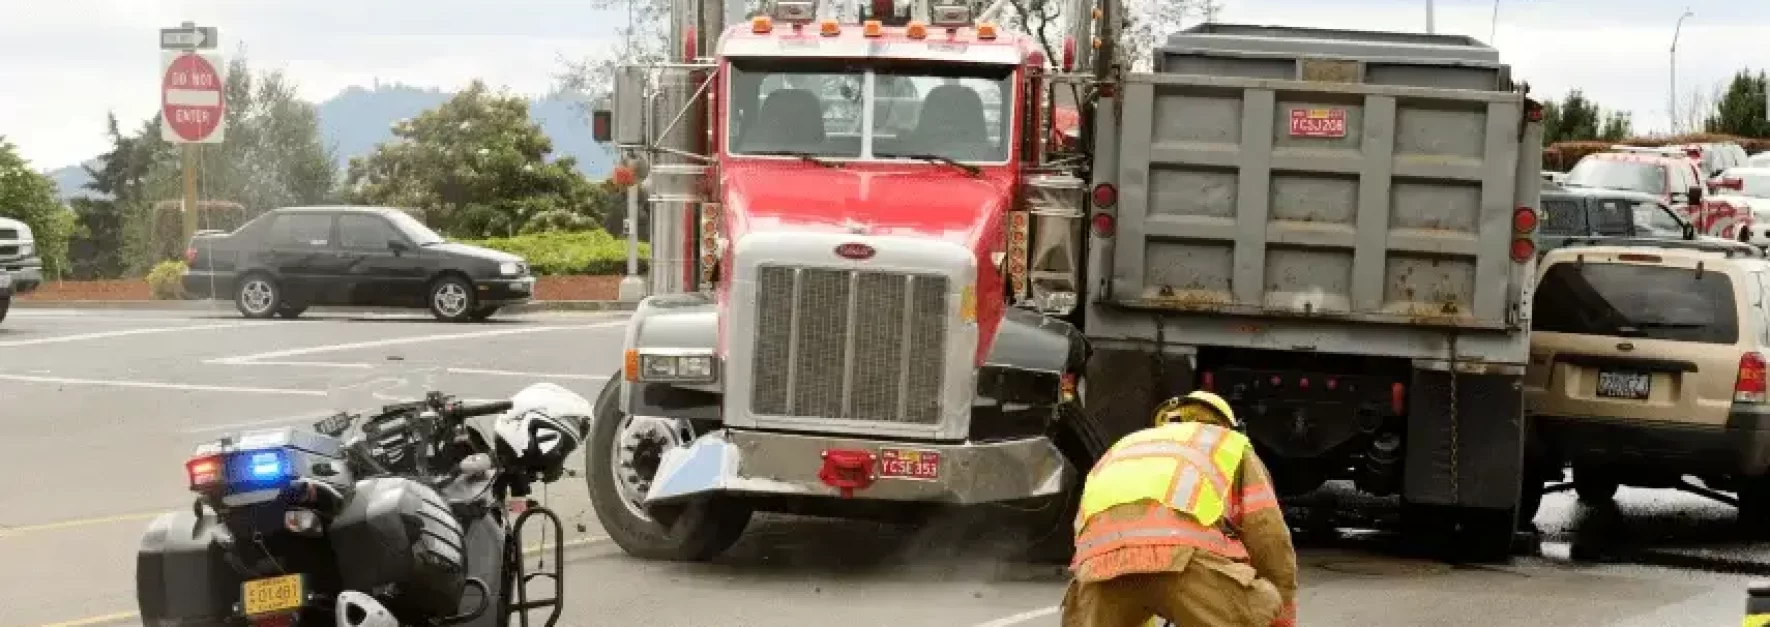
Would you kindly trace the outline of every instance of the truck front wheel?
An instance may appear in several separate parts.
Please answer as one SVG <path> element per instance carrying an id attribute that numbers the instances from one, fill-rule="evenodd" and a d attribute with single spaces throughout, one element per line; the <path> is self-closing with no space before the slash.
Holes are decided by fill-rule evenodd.
<path id="1" fill-rule="evenodd" d="M 596 401 L 594 420 L 586 450 L 586 475 L 593 509 L 608 536 L 627 553 L 639 558 L 678 561 L 704 561 L 720 555 L 740 538 L 752 515 L 752 510 L 741 501 L 717 496 L 682 505 L 648 509 L 639 506 L 657 471 L 657 463 L 665 447 L 680 443 L 663 433 L 639 433 L 633 421 L 619 407 L 621 372 L 615 372 Z"/>

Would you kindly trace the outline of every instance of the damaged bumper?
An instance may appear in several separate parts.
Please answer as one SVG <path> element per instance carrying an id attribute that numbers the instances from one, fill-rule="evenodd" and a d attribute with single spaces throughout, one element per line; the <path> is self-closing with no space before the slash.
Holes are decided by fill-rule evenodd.
<path id="1" fill-rule="evenodd" d="M 647 506 L 720 493 L 844 497 L 843 490 L 820 479 L 828 452 L 870 454 L 869 477 L 864 487 L 855 487 L 847 496 L 858 499 L 929 502 L 963 505 L 1010 501 L 1055 495 L 1061 492 L 1066 464 L 1060 451 L 1046 437 L 986 443 L 915 444 L 865 439 L 725 429 L 705 434 L 688 445 L 665 453 L 646 499 Z M 905 457 L 918 460 L 906 466 Z"/>

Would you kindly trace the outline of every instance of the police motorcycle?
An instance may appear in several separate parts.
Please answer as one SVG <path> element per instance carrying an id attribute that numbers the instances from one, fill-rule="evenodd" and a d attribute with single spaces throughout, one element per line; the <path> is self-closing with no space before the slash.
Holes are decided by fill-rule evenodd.
<path id="1" fill-rule="evenodd" d="M 532 384 L 505 401 L 469 402 L 432 389 L 433 369 L 379 375 L 366 383 L 331 387 L 333 407 L 376 407 L 380 409 L 331 413 L 309 427 L 280 427 L 242 432 L 200 445 L 184 466 L 195 499 L 190 509 L 163 514 L 149 524 L 137 555 L 137 602 L 145 625 L 284 627 L 529 626 L 531 611 L 548 610 L 543 625 L 554 626 L 563 610 L 563 525 L 559 517 L 532 498 L 534 488 L 560 479 L 565 458 L 579 445 L 593 407 L 585 398 L 553 383 Z M 524 546 L 525 524 L 543 520 L 539 548 Z M 532 573 L 524 555 L 543 554 Z M 538 585 L 543 598 L 530 599 L 531 582 Z"/>

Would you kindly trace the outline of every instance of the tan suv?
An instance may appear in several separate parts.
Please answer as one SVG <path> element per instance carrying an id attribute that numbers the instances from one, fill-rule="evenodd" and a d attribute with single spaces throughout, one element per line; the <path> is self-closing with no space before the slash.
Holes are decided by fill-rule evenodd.
<path id="1" fill-rule="evenodd" d="M 1741 521 L 1756 529 L 1770 521 L 1770 404 L 1766 404 L 1766 357 L 1770 355 L 1769 263 L 1760 250 L 1730 242 L 1613 239 L 1582 242 L 1549 252 L 1541 261 L 1533 308 L 1530 359 L 1525 380 L 1525 403 L 1531 423 L 1530 467 L 1546 481 L 1559 480 L 1564 465 L 1572 465 L 1575 490 L 1585 502 L 1608 502 L 1620 485 L 1684 489 L 1726 500 L 1711 489 L 1737 493 Z M 1531 515 L 1542 486 L 1526 494 Z M 1684 481 L 1686 474 L 1700 478 L 1707 491 Z"/>

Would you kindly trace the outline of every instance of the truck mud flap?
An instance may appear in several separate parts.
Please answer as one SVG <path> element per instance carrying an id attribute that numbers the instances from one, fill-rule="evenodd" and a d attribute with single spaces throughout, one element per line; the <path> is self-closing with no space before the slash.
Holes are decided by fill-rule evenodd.
<path id="1" fill-rule="evenodd" d="M 1457 413 L 1453 421 L 1449 373 L 1415 369 L 1409 389 L 1404 495 L 1409 502 L 1487 508 L 1508 508 L 1517 504 L 1521 483 L 1524 426 L 1521 376 L 1457 374 Z"/>

